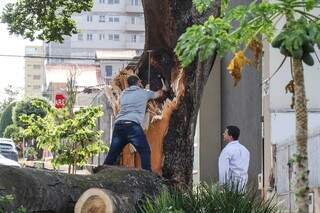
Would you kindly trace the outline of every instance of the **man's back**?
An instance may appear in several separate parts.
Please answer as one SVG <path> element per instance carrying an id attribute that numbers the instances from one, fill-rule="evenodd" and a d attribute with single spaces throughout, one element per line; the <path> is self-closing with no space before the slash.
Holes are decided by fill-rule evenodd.
<path id="1" fill-rule="evenodd" d="M 224 149 L 223 149 L 219 158 L 219 179 L 221 184 L 226 183 L 225 177 L 226 179 L 226 176 L 228 180 L 232 178 L 233 179 L 237 179 L 237 180 L 241 179 L 242 182 L 246 182 L 248 177 L 248 173 L 247 175 L 249 164 L 250 158 L 250 154 L 248 150 L 241 144 L 237 141 L 233 141 L 228 143 Z"/>
<path id="2" fill-rule="evenodd" d="M 137 86 L 132 86 L 124 90 L 124 91 L 120 99 L 120 111 L 116 118 L 116 119 L 115 123 L 120 120 L 128 120 L 133 121 L 141 125 L 143 124 L 143 123 L 146 107 L 148 100 L 154 98 L 155 94 L 155 92 L 145 90 Z"/>

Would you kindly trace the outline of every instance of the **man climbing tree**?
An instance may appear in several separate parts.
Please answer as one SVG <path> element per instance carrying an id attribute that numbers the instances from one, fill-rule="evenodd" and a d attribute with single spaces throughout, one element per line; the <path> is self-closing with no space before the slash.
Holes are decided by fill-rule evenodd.
<path id="1" fill-rule="evenodd" d="M 156 99 L 162 96 L 165 89 L 165 85 L 163 85 L 162 89 L 155 92 L 149 90 L 145 90 L 141 88 L 142 86 L 141 81 L 138 76 L 132 75 L 127 78 L 127 82 L 129 87 L 123 91 L 120 100 L 120 111 L 117 116 L 115 120 L 115 124 L 112 136 L 111 146 L 104 164 L 109 165 L 115 165 L 117 158 L 127 144 L 130 143 L 135 147 L 140 155 L 141 160 L 143 169 L 151 171 L 150 148 L 147 140 L 143 130 L 143 125 L 147 103 L 151 99 Z"/>
<path id="2" fill-rule="evenodd" d="M 197 13 L 192 0 L 149 0 L 142 2 L 144 12 L 146 35 L 144 52 L 138 65 L 135 70 L 144 85 L 148 82 L 148 55 L 145 50 L 158 50 L 151 54 L 151 67 L 150 80 L 151 90 L 156 91 L 162 88 L 162 83 L 158 76 L 162 76 L 165 82 L 168 82 L 168 98 L 165 102 L 159 101 L 157 105 L 161 120 L 156 121 L 161 127 L 154 125 L 146 136 L 163 146 L 163 160 L 159 159 L 163 176 L 182 186 L 191 185 L 192 180 L 195 128 L 203 90 L 213 66 L 215 59 L 215 54 L 211 55 L 205 60 L 200 61 L 197 56 L 187 68 L 182 68 L 174 52 L 178 39 L 191 25 L 203 23 L 210 16 L 219 17 L 220 1 L 216 1 L 204 14 Z M 8 24 L 10 32 L 21 35 L 26 38 L 44 40 L 48 42 L 53 41 L 63 41 L 64 35 L 70 36 L 72 33 L 76 33 L 76 23 L 71 18 L 72 14 L 90 10 L 93 4 L 93 0 L 81 1 L 44 1 L 31 0 L 27 1 L 19 1 L 15 4 L 8 4 L 1 19 Z"/>

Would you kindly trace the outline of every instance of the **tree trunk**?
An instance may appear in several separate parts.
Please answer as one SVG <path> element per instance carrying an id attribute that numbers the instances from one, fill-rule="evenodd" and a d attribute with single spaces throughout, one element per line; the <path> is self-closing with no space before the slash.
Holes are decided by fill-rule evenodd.
<path id="1" fill-rule="evenodd" d="M 308 130 L 306 97 L 305 93 L 304 78 L 303 67 L 301 59 L 293 59 L 293 65 L 295 101 L 296 127 L 296 135 L 297 153 L 294 165 L 295 177 L 295 186 L 296 204 L 297 212 L 302 213 L 308 212 L 308 187 L 309 183 L 308 178 L 308 163 L 307 148 Z"/>
<path id="2" fill-rule="evenodd" d="M 81 195 L 87 190 L 91 188 L 99 188 L 108 190 L 114 199 L 114 205 L 119 212 L 131 212 L 145 195 L 154 196 L 165 187 L 164 183 L 161 179 L 146 171 L 128 170 L 123 168 L 107 167 L 97 174 L 85 176 L 63 174 L 49 171 L 45 171 L 30 169 L 21 169 L 4 166 L 0 166 L 1 175 L 0 176 L 0 196 L 12 194 L 15 198 L 13 206 L 18 207 L 22 205 L 26 208 L 28 212 L 55 212 L 60 213 L 69 212 L 73 212 L 75 204 Z"/>
<path id="3" fill-rule="evenodd" d="M 181 67 L 174 53 L 174 49 L 181 34 L 185 32 L 186 28 L 195 24 L 204 22 L 210 15 L 218 16 L 220 7 L 216 6 L 221 4 L 217 0 L 214 6 L 206 12 L 206 14 L 199 15 L 194 8 L 191 0 L 142 0 L 144 10 L 146 33 L 146 39 L 145 50 L 139 63 L 137 72 L 144 84 L 150 83 L 150 88 L 155 91 L 161 88 L 161 77 L 170 85 L 179 74 Z M 162 170 L 163 176 L 168 179 L 179 185 L 192 185 L 193 158 L 194 154 L 194 138 L 197 116 L 204 87 L 211 71 L 215 59 L 215 55 L 203 62 L 197 60 L 185 70 L 181 70 L 185 73 L 184 86 L 184 95 L 178 100 L 179 104 L 169 119 L 168 125 L 168 129 L 160 140 L 162 140 L 164 147 L 164 162 Z M 166 96 L 171 100 L 177 95 L 172 86 Z M 150 63 L 152 72 L 148 73 L 148 55 L 147 50 L 152 50 Z"/>

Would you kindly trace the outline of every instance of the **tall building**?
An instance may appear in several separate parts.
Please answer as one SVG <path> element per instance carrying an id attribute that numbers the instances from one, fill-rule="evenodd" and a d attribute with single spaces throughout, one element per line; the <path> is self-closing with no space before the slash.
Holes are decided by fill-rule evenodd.
<path id="1" fill-rule="evenodd" d="M 42 46 L 26 46 L 25 51 L 25 55 L 27 56 L 25 60 L 25 96 L 28 97 L 41 97 L 45 84 L 44 63 L 44 50 Z"/>
<path id="2" fill-rule="evenodd" d="M 72 18 L 77 22 L 77 26 L 80 32 L 70 37 L 66 37 L 64 43 L 62 44 L 52 42 L 46 45 L 46 54 L 49 56 L 56 56 L 78 58 L 89 58 L 94 59 L 96 55 L 96 50 L 102 50 L 111 51 L 109 50 L 125 51 L 124 54 L 129 50 L 135 50 L 138 56 L 144 48 L 145 32 L 143 10 L 141 0 L 95 0 L 94 5 L 91 12 L 84 12 L 80 14 L 75 14 Z M 94 63 L 94 60 L 82 60 L 50 59 L 48 63 Z M 119 66 L 112 64 L 104 64 L 105 68 L 100 68 L 104 71 L 110 73 L 110 68 L 112 72 L 117 72 Z M 114 65 L 116 69 L 112 69 Z M 120 62 L 121 66 L 124 63 Z"/>

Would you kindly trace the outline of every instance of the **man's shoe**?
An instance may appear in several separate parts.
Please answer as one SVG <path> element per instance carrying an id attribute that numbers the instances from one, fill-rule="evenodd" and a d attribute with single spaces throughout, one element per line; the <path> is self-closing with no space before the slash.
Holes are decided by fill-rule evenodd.
<path id="1" fill-rule="evenodd" d="M 106 166 L 108 165 L 99 165 L 99 166 L 92 168 L 92 173 L 95 174 L 108 167 Z"/>

